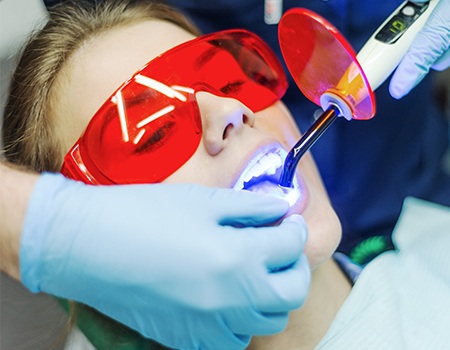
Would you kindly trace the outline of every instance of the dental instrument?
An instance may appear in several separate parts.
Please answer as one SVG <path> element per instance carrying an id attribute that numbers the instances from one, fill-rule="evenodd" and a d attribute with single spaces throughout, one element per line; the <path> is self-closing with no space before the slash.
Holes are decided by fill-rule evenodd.
<path id="1" fill-rule="evenodd" d="M 369 39 L 356 56 L 351 46 L 336 28 L 316 13 L 299 7 L 286 12 L 279 24 L 279 38 L 281 50 L 287 66 L 295 82 L 305 96 L 325 111 L 320 115 L 290 151 L 285 160 L 279 182 L 279 186 L 284 189 L 290 189 L 298 162 L 301 158 L 338 117 L 342 116 L 346 119 L 368 120 L 375 115 L 375 98 L 373 93 L 388 77 L 400 62 L 410 46 L 415 36 L 424 25 L 439 0 L 430 0 L 429 2 L 419 3 L 405 1 L 385 20 Z"/>

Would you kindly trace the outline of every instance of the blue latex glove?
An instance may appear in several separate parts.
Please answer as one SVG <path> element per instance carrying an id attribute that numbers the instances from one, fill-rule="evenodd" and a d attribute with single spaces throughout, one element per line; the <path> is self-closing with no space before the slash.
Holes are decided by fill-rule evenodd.
<path id="1" fill-rule="evenodd" d="M 423 28 L 417 35 L 407 53 L 398 66 L 391 80 L 389 88 L 390 94 L 395 98 L 400 99 L 411 91 L 425 76 L 431 68 L 438 70 L 444 70 L 450 66 L 450 0 L 440 0 L 431 14 Z M 425 0 L 418 0 L 414 2 L 425 2 Z"/>
<path id="2" fill-rule="evenodd" d="M 309 267 L 302 250 L 308 232 L 303 220 L 298 214 L 285 219 L 279 226 L 234 228 L 238 226 L 264 225 L 280 218 L 288 209 L 287 202 L 272 197 L 224 189 L 213 189 L 189 184 L 110 186 L 89 186 L 65 179 L 60 175 L 43 174 L 35 187 L 27 213 L 21 240 L 20 263 L 22 281 L 27 288 L 34 292 L 40 291 L 87 304 L 149 337 L 171 347 L 183 349 L 242 349 L 249 343 L 251 335 L 277 333 L 286 326 L 288 311 L 300 307 L 307 295 L 310 276 Z"/>

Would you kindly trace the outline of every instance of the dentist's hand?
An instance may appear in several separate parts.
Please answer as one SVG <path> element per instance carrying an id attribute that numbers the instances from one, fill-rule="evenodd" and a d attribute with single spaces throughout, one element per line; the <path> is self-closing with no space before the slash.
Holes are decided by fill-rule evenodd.
<path id="1" fill-rule="evenodd" d="M 40 291 L 87 304 L 149 337 L 171 347 L 185 349 L 242 349 L 248 344 L 252 335 L 280 332 L 286 325 L 289 311 L 301 306 L 308 292 L 310 275 L 308 264 L 303 252 L 307 231 L 303 218 L 296 215 L 285 219 L 280 225 L 268 227 L 253 227 L 271 223 L 284 215 L 288 209 L 286 201 L 241 191 L 209 188 L 188 184 L 168 185 L 90 186 L 65 179 L 59 175 L 43 174 L 34 189 L 27 213 L 22 234 L 20 252 L 20 266 L 22 282 L 33 292 Z"/>
<path id="2" fill-rule="evenodd" d="M 410 92 L 425 76 L 429 71 L 430 67 L 437 70 L 444 70 L 450 66 L 450 0 L 440 0 L 421 31 L 417 35 L 407 53 L 398 66 L 391 80 L 389 88 L 390 94 L 395 98 L 400 99 Z M 425 2 L 425 0 L 418 0 L 415 2 Z"/>

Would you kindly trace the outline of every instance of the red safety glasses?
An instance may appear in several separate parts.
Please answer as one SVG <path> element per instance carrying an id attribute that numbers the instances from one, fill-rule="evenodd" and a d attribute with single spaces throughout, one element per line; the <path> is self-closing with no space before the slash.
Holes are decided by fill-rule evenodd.
<path id="1" fill-rule="evenodd" d="M 199 145 L 202 135 L 202 122 L 195 96 L 196 91 L 207 91 L 220 96 L 234 98 L 240 101 L 255 112 L 259 111 L 271 105 L 283 96 L 287 87 L 287 81 L 282 67 L 275 55 L 267 45 L 253 33 L 243 30 L 228 30 L 202 36 L 173 48 L 149 62 L 114 92 L 95 114 L 81 137 L 66 155 L 61 171 L 65 176 L 91 184 L 155 183 L 162 181 L 183 165 L 195 152 Z"/>

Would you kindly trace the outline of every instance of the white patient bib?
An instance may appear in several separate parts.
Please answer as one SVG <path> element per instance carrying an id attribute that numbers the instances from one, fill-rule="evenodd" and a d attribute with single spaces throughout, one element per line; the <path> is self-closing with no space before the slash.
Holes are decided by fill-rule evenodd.
<path id="1" fill-rule="evenodd" d="M 386 252 L 375 259 L 364 268 L 349 296 L 333 322 L 329 330 L 316 349 L 350 350 L 354 349 L 397 350 L 450 349 L 450 208 L 445 207 L 413 198 L 407 198 L 404 203 L 402 213 L 394 231 L 393 240 L 397 251 Z"/>

